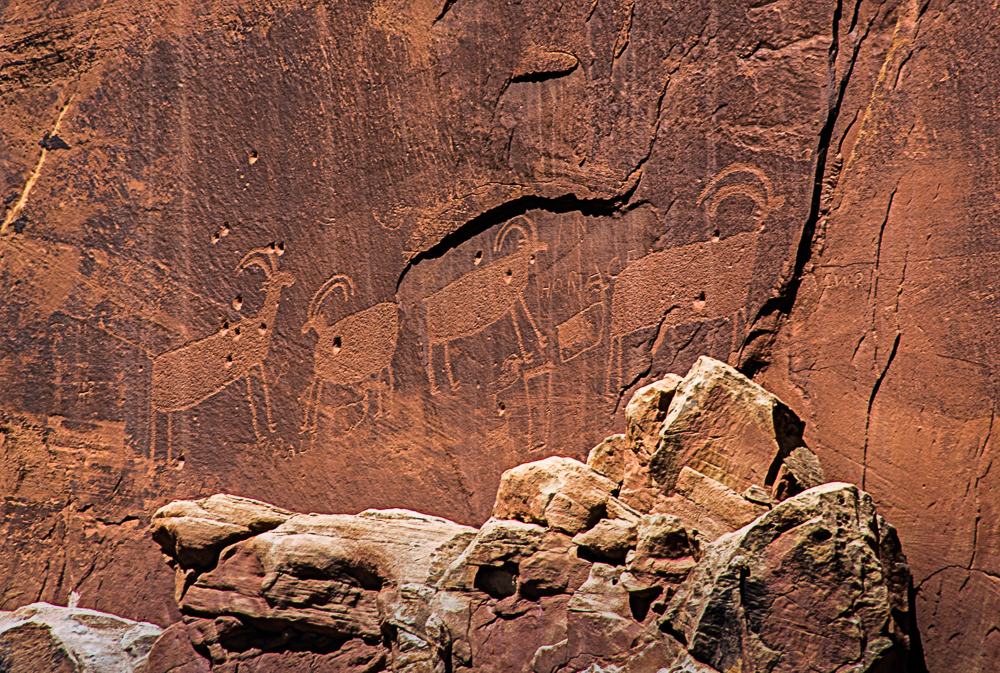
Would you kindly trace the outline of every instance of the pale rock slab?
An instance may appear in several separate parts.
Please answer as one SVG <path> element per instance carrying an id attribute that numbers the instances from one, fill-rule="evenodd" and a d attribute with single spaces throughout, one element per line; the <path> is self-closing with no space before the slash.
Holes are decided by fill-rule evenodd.
<path id="1" fill-rule="evenodd" d="M 680 376 L 669 374 L 664 378 L 640 388 L 634 394 L 625 408 L 627 446 L 641 456 L 647 459 L 655 450 L 658 442 L 661 425 L 668 413 L 670 404 L 682 380 Z"/>
<path id="2" fill-rule="evenodd" d="M 619 484 L 621 484 L 624 477 L 626 464 L 626 453 L 631 451 L 626 435 L 616 434 L 608 437 L 590 451 L 586 464 L 593 470 Z"/>
<path id="3" fill-rule="evenodd" d="M 12 612 L 0 612 L 0 669 L 6 673 L 139 673 L 144 670 L 147 656 L 163 629 L 150 623 L 133 621 L 94 610 L 56 606 L 45 603 L 34 603 Z"/>
<path id="4" fill-rule="evenodd" d="M 226 494 L 217 494 L 198 501 L 174 501 L 156 511 L 152 518 L 152 535 L 168 555 L 175 556 L 183 567 L 210 566 L 221 549 L 234 542 L 274 528 L 293 516 L 295 513 L 259 501 Z"/>
<path id="5" fill-rule="evenodd" d="M 687 466 L 725 485 L 739 493 L 751 486 L 771 486 L 784 459 L 796 448 L 802 445 L 803 424 L 779 399 L 722 362 L 702 356 L 678 385 L 661 427 L 659 441 L 650 462 L 649 469 L 654 481 L 669 494 L 675 492 L 682 467 Z"/>
<path id="6" fill-rule="evenodd" d="M 616 483 L 580 462 L 571 458 L 551 457 L 540 461 L 524 464 L 508 470 L 502 475 L 492 515 L 497 519 L 510 519 L 543 525 L 573 535 L 593 526 L 601 516 L 608 499 L 618 487 Z"/>

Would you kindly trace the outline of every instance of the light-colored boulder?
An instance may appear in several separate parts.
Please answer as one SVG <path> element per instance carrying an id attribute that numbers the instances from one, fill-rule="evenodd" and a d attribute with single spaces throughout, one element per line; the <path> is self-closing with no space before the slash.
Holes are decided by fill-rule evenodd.
<path id="1" fill-rule="evenodd" d="M 524 464 L 508 470 L 502 475 L 493 511 L 493 518 L 515 520 L 547 526 L 573 535 L 595 524 L 602 515 L 607 501 L 617 487 L 616 483 L 576 460 L 562 457 L 551 457 L 540 461 Z"/>
<path id="2" fill-rule="evenodd" d="M 590 451 L 587 460 L 587 466 L 618 484 L 623 481 L 626 462 L 625 451 L 630 451 L 625 435 L 617 434 L 608 437 Z"/>
<path id="3" fill-rule="evenodd" d="M 681 469 L 677 480 L 674 493 L 668 496 L 659 495 L 652 509 L 655 513 L 669 514 L 679 518 L 688 530 L 695 531 L 701 539 L 707 542 L 734 531 L 752 521 L 768 510 L 767 506 L 753 502 L 724 485 L 686 466 Z"/>
<path id="4" fill-rule="evenodd" d="M 162 507 L 153 515 L 153 519 L 172 517 L 196 517 L 215 520 L 245 527 L 256 533 L 271 529 L 279 525 L 295 514 L 295 513 L 264 502 L 228 494 L 216 494 L 197 501 L 174 501 Z"/>
<path id="5" fill-rule="evenodd" d="M 11 612 L 0 612 L 0 669 L 7 673 L 132 673 L 144 670 L 147 655 L 164 629 L 150 623 L 133 621 L 94 610 L 56 606 L 45 603 L 35 603 Z"/>
<path id="6" fill-rule="evenodd" d="M 674 492 L 681 469 L 686 465 L 740 493 L 752 485 L 771 486 L 782 462 L 792 450 L 802 444 L 801 436 L 803 425 L 780 400 L 726 364 L 702 356 L 678 385 L 661 428 L 659 442 L 648 466 L 654 481 L 669 494 Z"/>
<path id="7" fill-rule="evenodd" d="M 151 530 L 153 537 L 168 555 L 174 557 L 183 568 L 214 566 L 219 550 L 237 541 L 274 528 L 290 518 L 295 513 L 258 501 L 226 494 L 217 494 L 197 501 L 174 501 L 156 511 L 152 517 Z"/>
<path id="8" fill-rule="evenodd" d="M 663 514 L 644 515 L 637 527 L 637 542 L 635 550 L 627 555 L 627 575 L 622 575 L 626 588 L 631 592 L 643 592 L 655 585 L 678 584 L 686 578 L 699 556 L 699 546 L 697 540 L 691 536 L 679 517 Z"/>
<path id="9" fill-rule="evenodd" d="M 632 616 L 629 594 L 619 582 L 622 568 L 598 563 L 592 566 L 589 578 L 573 595 L 568 604 L 568 653 L 573 654 L 585 653 L 597 656 L 612 656 L 627 652 L 634 644 L 643 627 Z"/>
<path id="10" fill-rule="evenodd" d="M 442 589 L 469 591 L 476 589 L 475 580 L 480 568 L 500 568 L 511 565 L 516 566 L 539 550 L 554 549 L 569 549 L 571 545 L 570 538 L 563 534 L 546 529 L 538 525 L 511 520 L 490 519 L 485 523 L 465 549 L 453 562 L 437 585 Z"/>
<path id="11" fill-rule="evenodd" d="M 280 624 L 292 624 L 342 637 L 378 637 L 386 612 L 383 590 L 391 591 L 401 601 L 413 592 L 399 587 L 432 587 L 474 538 L 477 530 L 440 518 L 399 509 L 395 510 L 367 510 L 357 515 L 295 515 L 278 527 L 231 546 L 222 553 L 217 568 L 200 575 L 184 596 L 181 609 L 194 614 L 225 614 Z"/>
<path id="12" fill-rule="evenodd" d="M 685 498 L 706 510 L 712 518 L 728 524 L 734 530 L 749 523 L 767 511 L 767 507 L 751 502 L 723 484 L 685 465 L 681 470 L 675 486 L 676 494 Z"/>
<path id="13" fill-rule="evenodd" d="M 661 626 L 682 638 L 694 658 L 719 670 L 767 670 L 776 673 L 795 673 L 808 670 L 871 671 L 898 671 L 906 669 L 899 657 L 905 655 L 911 624 L 907 610 L 907 584 L 893 580 L 905 560 L 892 531 L 877 518 L 871 498 L 852 485 L 835 483 L 819 486 L 784 501 L 746 527 L 708 544 L 698 565 L 671 600 Z"/>
<path id="14" fill-rule="evenodd" d="M 627 451 L 625 455 L 625 462 L 624 475 L 618 498 L 629 507 L 640 513 L 649 513 L 662 491 L 662 487 L 655 484 L 649 470 L 649 459 L 642 463 L 633 451 Z"/>
<path id="15" fill-rule="evenodd" d="M 401 509 L 387 510 L 367 510 L 355 515 L 326 515 L 314 514 L 296 515 L 277 528 L 259 537 L 270 547 L 261 559 L 266 572 L 295 572 L 299 568 L 311 570 L 317 564 L 337 563 L 336 559 L 354 559 L 351 563 L 363 563 L 377 573 L 382 582 L 393 584 L 412 583 L 434 584 L 479 532 L 474 528 L 457 524 L 446 519 Z"/>
<path id="16" fill-rule="evenodd" d="M 760 486 L 752 485 L 741 494 L 744 498 L 756 504 L 769 508 L 773 506 L 774 502 L 770 492 Z"/>
<path id="17" fill-rule="evenodd" d="M 620 519 L 603 519 L 595 526 L 589 530 L 579 534 L 573 538 L 573 543 L 605 559 L 613 561 L 624 561 L 629 550 L 635 547 L 637 539 L 636 530 L 638 522 L 631 523 Z"/>
<path id="18" fill-rule="evenodd" d="M 632 523 L 637 523 L 643 514 L 629 506 L 621 500 L 611 496 L 606 503 L 606 514 L 609 519 L 620 519 Z"/>
<path id="19" fill-rule="evenodd" d="M 627 447 L 648 458 L 654 451 L 658 442 L 660 427 L 668 412 L 669 405 L 682 378 L 674 374 L 669 374 L 662 379 L 638 389 L 633 395 L 625 409 Z"/>
<path id="20" fill-rule="evenodd" d="M 579 558 L 575 547 L 538 551 L 519 565 L 519 592 L 530 597 L 556 594 L 566 592 L 573 593 L 588 577 L 591 564 Z"/>

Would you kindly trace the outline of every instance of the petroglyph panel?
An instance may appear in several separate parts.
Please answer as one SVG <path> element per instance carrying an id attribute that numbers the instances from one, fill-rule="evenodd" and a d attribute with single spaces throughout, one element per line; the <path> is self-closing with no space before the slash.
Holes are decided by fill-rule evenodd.
<path id="1" fill-rule="evenodd" d="M 108 522 L 139 521 L 154 504 L 224 491 L 265 500 L 299 511 L 357 511 L 369 507 L 406 507 L 476 524 L 488 517 L 500 472 L 545 454 L 584 457 L 587 448 L 619 428 L 624 400 L 646 379 L 686 370 L 700 354 L 737 362 L 762 306 L 784 291 L 814 190 L 816 138 L 828 113 L 833 8 L 810 5 L 749 7 L 737 4 L 570 1 L 558 13 L 544 3 L 396 3 L 227 3 L 223 6 L 152 14 L 136 3 L 76 4 L 57 16 L 42 3 L 20 4 L 2 24 L 11 50 L 38 44 L 37 26 L 88 56 L 78 69 L 19 54 L 18 80 L 0 80 L 0 221 L 11 221 L 0 233 L 0 425 L 37 427 L 28 445 L 0 454 L 10 478 L 10 501 L 41 522 L 70 521 L 91 503 Z M 0 567 L 61 601 L 80 582 L 105 583 L 111 576 L 76 546 L 68 562 L 19 543 Z M 68 442 L 75 447 L 89 446 L 114 428 L 115 467 L 90 478 L 94 497 L 65 469 L 46 482 L 43 457 Z M 136 589 L 111 608 L 137 618 L 172 619 L 140 612 L 172 605 L 173 576 L 148 579 L 130 567 L 151 568 L 136 551 L 121 561 L 144 587 L 166 587 L 160 601 Z M 56 131 L 67 147 L 37 144 Z M 11 558 L 43 559 L 23 572 Z M 111 542 L 91 545 L 111 559 Z M 59 418 L 59 439 L 45 420 Z"/>

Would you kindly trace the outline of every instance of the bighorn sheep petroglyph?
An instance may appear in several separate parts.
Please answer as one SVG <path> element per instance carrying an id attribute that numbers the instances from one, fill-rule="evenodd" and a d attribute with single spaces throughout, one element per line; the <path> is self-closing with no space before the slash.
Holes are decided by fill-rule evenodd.
<path id="1" fill-rule="evenodd" d="M 255 316 L 244 318 L 235 323 L 227 322 L 215 333 L 154 357 L 152 371 L 150 459 L 154 456 L 156 436 L 156 413 L 167 413 L 167 461 L 171 460 L 172 441 L 171 413 L 192 408 L 235 382 L 245 378 L 255 435 L 262 440 L 264 436 L 259 427 L 250 378 L 258 370 L 263 387 L 269 432 L 274 432 L 267 383 L 262 365 L 268 354 L 282 288 L 295 284 L 296 278 L 291 272 L 278 270 L 276 257 L 284 252 L 282 247 L 273 245 L 254 249 L 243 257 L 235 269 L 238 275 L 251 266 L 261 267 L 265 275 L 264 287 L 266 294 L 263 305 Z"/>
<path id="2" fill-rule="evenodd" d="M 427 353 L 427 370 L 432 393 L 437 393 L 434 371 L 433 354 L 435 345 L 443 345 L 445 364 L 451 389 L 456 390 L 459 386 L 452 372 L 449 351 L 449 342 L 473 335 L 509 315 L 513 323 L 522 357 L 526 361 L 530 360 L 526 353 L 516 313 L 516 305 L 521 306 L 541 346 L 545 347 L 547 340 L 541 333 L 523 301 L 523 293 L 528 284 L 530 271 L 536 260 L 536 254 L 547 249 L 547 243 L 538 240 L 534 223 L 526 217 L 520 216 L 506 223 L 497 234 L 493 251 L 500 252 L 509 233 L 515 230 L 522 234 L 516 251 L 467 273 L 425 299 L 428 342 Z"/>
<path id="3" fill-rule="evenodd" d="M 741 197 L 754 201 L 753 224 L 750 230 L 724 238 L 717 234 L 709 240 L 651 253 L 630 262 L 614 280 L 612 299 L 607 390 L 612 393 L 623 384 L 623 337 L 645 328 L 671 326 L 698 320 L 727 316 L 739 310 L 744 304 L 756 253 L 757 242 L 763 221 L 784 203 L 784 196 L 774 196 L 770 180 L 759 167 L 742 163 L 733 163 L 718 173 L 701 192 L 697 201 L 710 219 L 716 218 L 721 203 L 730 198 Z M 612 383 L 617 358 L 617 384 Z"/>
<path id="4" fill-rule="evenodd" d="M 398 306 L 394 303 L 379 303 L 341 319 L 332 326 L 327 324 L 321 305 L 334 290 L 342 290 L 345 300 L 354 293 L 354 285 L 347 275 L 337 274 L 328 279 L 314 295 L 309 305 L 307 322 L 302 327 L 303 335 L 312 329 L 320 337 L 314 351 L 314 378 L 306 394 L 306 415 L 300 432 L 315 431 L 318 423 L 319 405 L 324 382 L 347 385 L 365 382 L 372 375 L 387 371 L 390 403 L 393 384 L 391 362 L 395 352 L 398 335 Z M 366 389 L 362 401 L 364 405 L 362 416 L 347 431 L 353 430 L 368 414 L 370 390 Z M 378 415 L 383 414 L 382 393 L 378 392 Z"/>

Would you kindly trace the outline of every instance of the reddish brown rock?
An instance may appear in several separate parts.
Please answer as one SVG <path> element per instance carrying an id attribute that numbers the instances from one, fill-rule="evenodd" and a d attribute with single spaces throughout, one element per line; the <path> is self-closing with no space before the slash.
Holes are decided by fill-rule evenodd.
<path id="1" fill-rule="evenodd" d="M 749 491 L 760 504 L 685 466 L 671 496 L 660 496 L 657 506 L 686 501 L 699 515 L 642 514 L 608 493 L 610 481 L 575 460 L 549 459 L 511 469 L 504 476 L 494 511 L 527 517 L 534 511 L 545 514 L 546 526 L 514 519 L 490 519 L 479 531 L 407 510 L 368 510 L 358 515 L 290 515 L 280 524 L 230 544 L 209 561 L 189 568 L 176 541 L 163 546 L 184 573 L 179 593 L 183 623 L 172 626 L 152 650 L 151 673 L 186 670 L 315 670 L 435 672 L 445 670 L 558 672 L 612 670 L 621 673 L 745 670 L 918 670 L 921 660 L 911 601 L 911 577 L 893 528 L 876 516 L 870 496 L 847 484 L 825 484 L 773 504 L 766 492 Z M 547 520 L 551 502 L 560 496 L 572 503 L 592 503 L 596 524 L 570 538 L 561 519 Z M 191 539 L 191 503 L 176 503 L 162 510 L 177 513 L 177 527 L 165 530 L 159 513 L 155 529 Z M 808 453 L 787 467 L 789 488 L 810 476 Z M 239 503 L 239 511 L 268 512 L 263 503 Z M 744 403 L 726 411 L 747 413 L 756 408 Z M 769 397 L 755 409 L 770 409 Z"/>
<path id="2" fill-rule="evenodd" d="M 781 401 L 724 363 L 702 356 L 678 385 L 660 430 L 660 440 L 650 461 L 650 470 L 655 482 L 670 494 L 681 488 L 679 482 L 682 467 L 689 467 L 739 492 L 751 486 L 772 486 L 782 463 L 801 442 L 802 424 Z"/>
<path id="3" fill-rule="evenodd" d="M 905 561 L 894 533 L 877 519 L 870 496 L 847 484 L 825 484 L 786 501 L 742 530 L 723 537 L 703 549 L 703 559 L 674 596 L 662 624 L 683 641 L 694 658 L 720 670 L 771 670 L 775 671 L 834 670 L 849 662 L 854 670 L 905 671 L 916 665 L 905 656 L 914 626 L 909 606 L 908 585 L 897 583 L 894 570 Z"/>
<path id="4" fill-rule="evenodd" d="M 985 601 L 998 574 L 994 413 L 998 346 L 995 329 L 997 80 L 993 68 L 997 19 L 992 3 L 843 2 L 835 3 L 602 2 L 493 4 L 477 2 L 322 2 L 225 0 L 199 5 L 86 0 L 63 4 L 30 0 L 5 6 L 0 22 L 0 344 L 0 524 L 3 609 L 80 593 L 85 604 L 164 625 L 176 619 L 173 576 L 144 538 L 150 513 L 169 501 L 232 492 L 300 511 L 337 512 L 405 506 L 478 526 L 488 517 L 499 475 L 515 464 L 556 454 L 577 457 L 623 424 L 628 393 L 710 355 L 765 383 L 811 424 L 807 439 L 829 477 L 862 484 L 899 525 L 923 593 L 937 575 L 962 567 Z M 947 592 L 922 596 L 933 670 L 976 670 L 981 651 L 965 646 L 966 625 L 982 622 L 982 601 Z M 646 513 L 658 494 L 632 482 L 621 497 Z"/>

